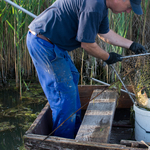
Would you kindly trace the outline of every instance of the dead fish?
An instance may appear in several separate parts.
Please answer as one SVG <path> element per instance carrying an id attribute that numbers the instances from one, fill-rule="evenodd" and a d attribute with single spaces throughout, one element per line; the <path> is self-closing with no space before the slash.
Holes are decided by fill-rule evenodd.
<path id="1" fill-rule="evenodd" d="M 145 87 L 141 89 L 137 94 L 139 104 L 144 107 L 149 108 L 150 108 L 150 98 L 148 98 L 146 93 L 145 90 L 143 94 L 141 93 L 142 91 Z"/>

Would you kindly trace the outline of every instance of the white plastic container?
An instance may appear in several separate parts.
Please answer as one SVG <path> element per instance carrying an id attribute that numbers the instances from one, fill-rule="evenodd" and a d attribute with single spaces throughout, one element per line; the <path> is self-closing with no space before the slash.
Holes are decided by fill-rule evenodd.
<path id="1" fill-rule="evenodd" d="M 146 142 L 150 142 L 150 111 L 147 111 L 147 110 L 143 108 L 139 108 L 135 105 L 134 104 L 133 108 L 135 112 L 135 139 L 138 141 L 144 140 L 142 141 Z"/>

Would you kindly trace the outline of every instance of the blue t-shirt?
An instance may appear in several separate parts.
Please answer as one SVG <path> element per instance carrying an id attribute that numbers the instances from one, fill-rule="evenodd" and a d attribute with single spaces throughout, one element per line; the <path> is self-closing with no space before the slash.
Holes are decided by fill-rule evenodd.
<path id="1" fill-rule="evenodd" d="M 107 6 L 106 5 L 106 0 L 56 0 L 51 6 L 44 11 L 37 17 L 33 20 L 29 26 L 30 29 L 38 34 L 40 33 L 41 34 L 48 38 L 55 44 L 59 47 L 65 50 L 70 51 L 75 49 L 81 46 L 81 42 L 92 43 L 94 44 L 97 33 L 105 34 L 109 31 L 108 10 Z"/>

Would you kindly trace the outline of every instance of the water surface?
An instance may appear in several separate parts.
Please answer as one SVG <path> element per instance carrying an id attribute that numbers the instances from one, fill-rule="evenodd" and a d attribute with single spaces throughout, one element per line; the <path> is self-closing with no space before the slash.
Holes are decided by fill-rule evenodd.
<path id="1" fill-rule="evenodd" d="M 32 84 L 34 85 L 30 85 L 29 89 L 23 88 L 23 96 L 21 101 L 19 91 L 13 87 L 7 88 L 2 88 L 0 91 L 0 150 L 22 150 L 24 149 L 23 140 L 23 136 L 32 123 L 40 112 L 47 102 L 47 101 L 43 92 L 39 84 Z"/>

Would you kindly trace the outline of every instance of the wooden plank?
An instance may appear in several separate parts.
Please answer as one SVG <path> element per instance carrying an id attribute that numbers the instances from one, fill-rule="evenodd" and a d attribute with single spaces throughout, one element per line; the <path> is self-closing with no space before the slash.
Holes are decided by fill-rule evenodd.
<path id="1" fill-rule="evenodd" d="M 47 103 L 38 116 L 27 131 L 26 130 L 26 134 L 31 133 L 35 134 L 48 135 L 52 130 L 52 114 L 48 101 Z"/>
<path id="2" fill-rule="evenodd" d="M 46 136 L 37 135 L 33 134 L 26 134 L 28 135 L 24 135 L 24 140 L 25 148 L 28 150 L 147 150 L 147 148 L 135 148 L 127 147 L 124 145 L 118 144 L 100 143 L 93 142 L 79 141 L 72 139 L 63 138 L 59 137 L 52 136 L 48 137 L 45 141 L 42 140 L 46 138 Z"/>
<path id="3" fill-rule="evenodd" d="M 83 105 L 89 101 L 91 97 L 93 90 L 98 89 L 103 89 L 108 86 L 100 85 L 80 85 L 78 86 L 79 92 L 80 97 L 81 105 Z M 133 104 L 130 98 L 127 93 L 121 92 L 121 94 L 119 98 L 118 97 L 117 108 L 130 108 Z M 126 86 L 129 92 L 133 92 L 132 87 L 130 86 Z M 84 109 L 86 110 L 88 105 L 83 108 Z M 122 89 L 124 89 L 123 86 Z"/>
<path id="4" fill-rule="evenodd" d="M 148 148 L 146 145 L 139 141 L 126 140 L 122 140 L 121 139 L 120 144 L 125 145 L 131 147 L 144 148 Z M 148 143 L 146 142 L 147 145 L 150 145 L 149 141 Z"/>
<path id="5" fill-rule="evenodd" d="M 105 90 L 104 92 L 97 97 L 92 101 L 89 104 L 84 117 L 81 125 L 75 139 L 81 141 L 86 141 L 97 142 L 106 143 L 109 141 L 111 128 L 115 110 L 117 97 L 117 93 L 115 91 L 111 90 Z M 102 91 L 103 90 L 98 89 L 96 90 L 94 90 L 91 98 L 95 97 L 96 95 Z"/>
<path id="6" fill-rule="evenodd" d="M 133 107 L 133 103 L 128 94 L 124 92 L 121 92 L 121 94 L 118 100 L 117 108 L 131 108 L 132 105 Z M 132 87 L 130 86 L 126 86 L 129 92 L 133 93 Z M 123 86 L 122 89 L 124 89 L 125 90 Z"/>
<path id="7" fill-rule="evenodd" d="M 72 139 L 63 138 L 52 136 L 51 136 L 41 143 L 41 141 L 47 136 L 36 135 L 32 134 L 28 134 L 24 136 L 24 140 L 25 148 L 28 150 L 34 149 L 35 150 L 69 150 L 130 150 L 140 150 L 137 148 L 138 149 L 127 148 L 126 146 L 118 144 L 116 144 L 101 143 L 89 142 L 79 141 Z"/>
<path id="8" fill-rule="evenodd" d="M 91 85 L 82 85 L 84 86 L 80 85 L 78 87 L 79 91 L 81 106 L 82 106 L 86 103 L 90 101 L 91 96 L 93 92 L 93 90 L 98 89 L 103 89 L 107 87 L 108 86 L 94 85 L 95 86 Z M 86 110 L 88 105 L 87 105 L 82 109 Z"/>

